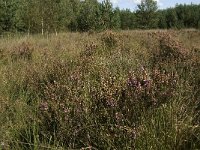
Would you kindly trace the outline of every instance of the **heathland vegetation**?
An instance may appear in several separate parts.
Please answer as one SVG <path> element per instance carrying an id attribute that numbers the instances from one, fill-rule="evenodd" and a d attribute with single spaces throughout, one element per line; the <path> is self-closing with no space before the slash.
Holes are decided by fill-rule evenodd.
<path id="1" fill-rule="evenodd" d="M 0 0 L 0 26 L 2 35 L 0 39 L 0 150 L 49 150 L 80 149 L 85 150 L 108 149 L 165 150 L 189 150 L 200 149 L 200 39 L 200 30 L 194 29 L 199 27 L 199 16 L 192 13 L 198 13 L 200 5 L 178 5 L 174 8 L 163 10 L 157 10 L 157 4 L 151 0 L 145 0 L 138 6 L 138 10 L 134 12 L 126 10 L 113 9 L 109 0 L 99 3 L 95 0 L 88 1 L 68 0 L 14 0 L 10 1 Z M 166 30 L 110 30 L 114 29 L 151 29 L 158 28 L 173 28 L 181 30 L 170 29 Z M 83 31 L 81 32 L 61 32 L 63 31 Z M 192 29 L 180 29 L 181 28 L 194 28 Z"/>
<path id="2" fill-rule="evenodd" d="M 174 31 L 128 31 L 119 32 L 107 31 L 100 33 L 61 33 L 56 36 L 53 34 L 46 37 L 40 35 L 16 37 L 5 37 L 0 40 L 0 132 L 0 136 L 1 148 L 6 149 L 93 149 L 150 149 L 154 150 L 167 149 L 183 149 L 187 150 L 200 148 L 200 81 L 200 31 L 193 30 L 181 31 Z"/>

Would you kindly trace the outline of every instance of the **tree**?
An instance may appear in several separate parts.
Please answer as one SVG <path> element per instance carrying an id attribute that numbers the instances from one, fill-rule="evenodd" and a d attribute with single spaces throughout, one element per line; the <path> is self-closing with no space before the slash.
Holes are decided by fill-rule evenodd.
<path id="1" fill-rule="evenodd" d="M 16 1 L 0 0 L 0 26 L 1 30 L 5 31 L 9 31 L 14 30 L 14 15 L 16 11 L 17 1 Z"/>
<path id="2" fill-rule="evenodd" d="M 68 28 L 72 31 L 77 31 L 78 27 L 77 18 L 80 11 L 80 7 L 81 3 L 80 0 L 69 0 L 70 2 L 70 6 L 72 10 L 72 15 L 71 13 L 72 17 L 71 15 L 71 20 L 68 26 Z"/>
<path id="3" fill-rule="evenodd" d="M 57 32 L 57 25 L 56 25 L 58 21 L 59 4 L 60 1 L 58 0 L 34 0 L 37 1 L 37 5 L 38 5 L 37 9 L 38 19 L 39 17 L 38 23 L 41 23 L 41 30 L 42 34 L 45 32 L 53 32 L 53 31 Z"/>
<path id="4" fill-rule="evenodd" d="M 199 29 L 200 31 L 200 18 L 197 25 L 197 29 Z"/>
<path id="5" fill-rule="evenodd" d="M 141 3 L 142 4 L 137 5 L 138 8 L 136 12 L 136 19 L 138 26 L 138 28 L 142 28 L 146 29 L 155 28 L 157 27 L 158 18 L 156 12 L 158 8 L 157 6 L 157 2 L 153 0 L 142 0 Z"/>
<path id="6" fill-rule="evenodd" d="M 119 7 L 118 9 L 117 7 L 115 10 L 114 8 L 113 14 L 111 18 L 110 27 L 112 29 L 120 29 L 121 27 L 120 11 Z"/>
<path id="7" fill-rule="evenodd" d="M 3 30 L 3 19 L 4 15 L 3 6 L 3 2 L 4 1 L 0 0 L 0 34 L 2 34 Z"/>
<path id="8" fill-rule="evenodd" d="M 124 10 L 121 10 L 120 13 L 121 25 L 121 29 L 125 30 L 128 29 L 134 29 L 135 27 L 134 22 L 135 24 L 135 14 L 128 9 Z"/>
<path id="9" fill-rule="evenodd" d="M 59 8 L 58 21 L 59 24 L 58 25 L 60 30 L 63 31 L 68 30 L 68 28 L 72 20 L 74 15 L 73 8 L 71 6 L 70 0 L 61 0 L 59 4 Z"/>
<path id="10" fill-rule="evenodd" d="M 49 0 L 17 0 L 20 2 L 18 4 L 18 8 L 15 14 L 15 21 L 18 31 L 28 31 L 28 33 L 36 33 L 41 32 L 42 34 L 45 32 L 49 32 L 56 31 L 58 27 L 58 22 L 59 8 L 59 1 Z"/>
<path id="11" fill-rule="evenodd" d="M 33 33 L 38 31 L 39 26 L 36 21 L 37 19 L 37 14 L 34 13 L 37 11 L 35 11 L 37 7 L 34 0 L 19 0 L 18 3 L 18 4 L 14 19 L 16 29 L 20 32 L 24 32 Z"/>
<path id="12" fill-rule="evenodd" d="M 112 14 L 113 12 L 112 7 L 112 3 L 108 0 L 104 0 L 101 4 L 100 11 L 101 9 L 101 23 L 103 28 L 105 29 L 109 29 L 111 28 L 110 25 Z"/>
<path id="13" fill-rule="evenodd" d="M 162 29 L 166 29 L 167 28 L 166 15 L 166 11 L 164 10 L 160 11 L 158 11 L 158 17 L 159 15 L 158 19 L 159 17 L 158 21 L 159 19 L 158 24 L 158 28 Z"/>
<path id="14" fill-rule="evenodd" d="M 177 14 L 176 13 L 175 9 L 171 8 L 169 9 L 167 9 L 166 20 L 168 28 L 177 28 L 178 22 Z"/>
<path id="15" fill-rule="evenodd" d="M 101 15 L 101 21 L 100 21 L 102 29 L 115 29 L 119 28 L 121 23 L 120 22 L 120 10 L 118 8 L 114 9 L 113 10 L 113 6 L 111 2 L 109 1 L 111 0 L 105 0 L 101 3 L 100 7 Z"/>
<path id="16" fill-rule="evenodd" d="M 80 11 L 77 18 L 78 30 L 83 31 L 96 30 L 98 28 L 99 24 L 99 16 L 100 12 L 99 7 L 99 2 L 98 4 L 97 0 L 86 0 L 82 2 L 81 1 L 81 6 Z"/>
<path id="17" fill-rule="evenodd" d="M 184 6 L 185 7 L 184 5 L 176 5 L 175 10 L 176 10 L 177 18 L 178 22 L 177 20 L 177 27 L 180 28 L 185 28 L 185 22 L 184 24 L 185 16 Z"/>

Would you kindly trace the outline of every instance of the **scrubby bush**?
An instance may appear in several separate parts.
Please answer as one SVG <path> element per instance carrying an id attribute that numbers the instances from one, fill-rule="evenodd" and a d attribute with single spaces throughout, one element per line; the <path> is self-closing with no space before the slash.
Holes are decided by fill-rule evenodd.
<path id="1" fill-rule="evenodd" d="M 105 48 L 114 48 L 119 44 L 120 38 L 119 40 L 119 35 L 116 33 L 112 31 L 106 30 L 108 31 L 103 32 L 101 36 L 101 38 L 103 46 L 105 46 Z"/>
<path id="2" fill-rule="evenodd" d="M 22 60 L 30 60 L 32 59 L 32 55 L 33 49 L 30 45 L 31 44 L 27 43 L 24 42 L 22 43 L 16 47 L 12 50 L 11 51 L 11 57 L 12 61 L 16 61 L 21 59 Z"/>

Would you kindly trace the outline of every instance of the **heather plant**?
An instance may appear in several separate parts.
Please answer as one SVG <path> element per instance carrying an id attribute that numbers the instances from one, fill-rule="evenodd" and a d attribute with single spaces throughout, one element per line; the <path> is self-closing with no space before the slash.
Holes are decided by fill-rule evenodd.
<path id="1" fill-rule="evenodd" d="M 119 44 L 120 38 L 119 40 L 119 35 L 116 33 L 112 31 L 106 30 L 108 31 L 103 32 L 101 36 L 102 43 L 104 47 L 109 49 L 113 48 L 117 48 L 115 47 Z"/>
<path id="2" fill-rule="evenodd" d="M 98 45 L 93 42 L 92 43 L 86 44 L 84 52 L 83 50 L 80 55 L 83 59 L 86 58 L 92 57 L 97 51 L 98 47 Z"/>
<path id="3" fill-rule="evenodd" d="M 32 55 L 33 49 L 30 45 L 31 44 L 27 43 L 24 42 L 22 43 L 16 47 L 12 50 L 11 51 L 11 57 L 12 61 L 16 61 L 21 59 L 24 60 L 30 60 L 32 59 Z"/>
<path id="4" fill-rule="evenodd" d="M 174 31 L 169 33 L 165 33 L 152 31 L 136 31 L 116 33 L 109 34 L 104 38 L 105 33 L 101 33 L 87 36 L 82 34 L 66 33 L 66 35 L 50 36 L 46 39 L 42 37 L 31 38 L 31 43 L 34 43 L 34 58 L 31 52 L 31 61 L 17 53 L 17 62 L 16 60 L 1 64 L 0 71 L 0 81 L 1 85 L 0 92 L 0 147 L 4 149 L 199 149 L 199 113 L 199 72 L 199 46 L 195 45 L 197 48 L 190 49 L 181 43 L 181 38 L 177 36 L 172 38 L 171 34 L 179 34 Z M 3 54 L 9 53 L 10 48 L 2 43 L 5 50 Z M 16 41 L 12 41 L 12 45 L 16 45 Z M 150 35 L 154 39 L 148 40 Z M 29 50 L 33 48 L 28 44 Z M 30 39 L 27 39 L 26 45 Z M 175 38 L 180 38 L 179 41 Z M 101 37 L 95 37 L 101 35 Z"/>
<path id="5" fill-rule="evenodd" d="M 158 32 L 156 33 L 150 34 L 150 38 L 154 38 L 158 43 L 158 46 L 157 51 L 154 51 L 154 58 L 156 62 L 160 62 L 159 61 L 164 63 L 171 62 L 175 62 L 181 60 L 183 61 L 188 54 L 188 50 L 182 46 L 183 44 L 179 41 L 178 41 L 174 38 L 172 38 L 172 36 L 174 37 L 175 35 L 168 33 L 162 32 Z"/>

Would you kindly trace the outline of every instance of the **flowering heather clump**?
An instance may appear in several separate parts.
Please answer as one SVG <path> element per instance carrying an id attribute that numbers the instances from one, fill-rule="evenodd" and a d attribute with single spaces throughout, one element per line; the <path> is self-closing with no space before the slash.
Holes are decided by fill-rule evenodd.
<path id="1" fill-rule="evenodd" d="M 12 60 L 5 63 L 0 63 L 0 148 L 10 149 L 118 149 L 199 149 L 200 147 L 198 138 L 200 134 L 199 129 L 200 107 L 200 92 L 199 88 L 200 78 L 199 64 L 200 66 L 199 44 L 191 45 L 191 49 L 184 47 L 179 36 L 175 36 L 180 31 L 168 31 L 156 32 L 152 31 L 124 31 L 117 33 L 110 31 L 90 35 L 82 33 L 70 33 L 54 36 L 43 37 L 37 36 L 26 38 L 28 42 L 18 45 L 14 50 L 12 45 L 18 44 L 15 40 L 11 41 L 11 47 L 0 41 L 3 57 L 12 56 Z M 34 57 L 32 57 L 33 49 L 29 42 L 35 45 Z M 13 51 L 9 53 L 11 48 Z M 191 33 L 184 33 L 187 35 Z"/>
<path id="2" fill-rule="evenodd" d="M 158 41 L 159 45 L 159 47 L 157 51 L 154 50 L 154 59 L 155 63 L 159 61 L 163 62 L 167 61 L 168 62 L 172 62 L 181 60 L 182 61 L 186 60 L 187 56 L 188 58 L 189 50 L 185 48 L 181 42 L 175 39 L 173 33 L 163 32 L 156 32 L 154 33 L 149 34 L 150 38 L 153 38 Z"/>
<path id="3" fill-rule="evenodd" d="M 16 47 L 11 51 L 11 57 L 12 61 L 21 60 L 19 59 L 26 60 L 31 60 L 32 58 L 33 48 L 29 45 L 31 44 L 27 43 L 24 42 L 22 43 Z"/>
<path id="4" fill-rule="evenodd" d="M 172 96 L 173 96 L 174 92 L 176 89 L 178 78 L 177 74 L 163 72 L 159 70 L 155 69 L 152 72 L 148 73 L 147 73 L 146 69 L 143 68 L 139 74 L 132 73 L 129 73 L 128 82 L 127 80 L 128 94 L 129 97 L 133 97 L 137 98 L 135 100 L 139 102 L 140 101 L 148 107 L 152 105 L 159 105 L 163 103 L 167 102 L 167 98 L 169 101 Z"/>
<path id="5" fill-rule="evenodd" d="M 98 45 L 93 42 L 90 44 L 86 44 L 85 49 L 82 53 L 81 51 L 81 55 L 80 53 L 81 57 L 86 57 L 87 58 L 95 54 L 96 52 L 97 47 L 98 49 Z"/>
<path id="6" fill-rule="evenodd" d="M 106 32 L 102 33 L 101 38 L 102 43 L 105 48 L 108 49 L 117 47 L 120 41 L 119 36 L 118 34 L 111 31 L 104 31 Z"/>
<path id="7" fill-rule="evenodd" d="M 48 108 L 48 103 L 46 102 L 42 102 L 44 103 L 41 103 L 39 107 L 41 111 L 46 111 L 50 108 Z"/>

